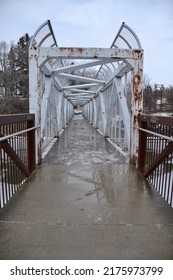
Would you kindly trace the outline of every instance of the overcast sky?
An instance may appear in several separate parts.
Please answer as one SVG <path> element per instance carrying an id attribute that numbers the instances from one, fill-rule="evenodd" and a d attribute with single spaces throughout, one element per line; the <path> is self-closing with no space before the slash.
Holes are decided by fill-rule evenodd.
<path id="1" fill-rule="evenodd" d="M 17 42 L 20 37 L 27 33 L 31 36 L 40 25 L 48 19 L 50 19 L 55 35 L 57 42 L 60 47 L 110 47 L 113 40 L 122 22 L 124 22 L 134 30 L 140 39 L 144 52 L 144 73 L 150 78 L 150 82 L 153 86 L 155 83 L 162 84 L 166 86 L 173 85 L 173 0 L 81 0 L 0 0 L 0 41 L 6 41 L 8 44 L 11 41 Z"/>

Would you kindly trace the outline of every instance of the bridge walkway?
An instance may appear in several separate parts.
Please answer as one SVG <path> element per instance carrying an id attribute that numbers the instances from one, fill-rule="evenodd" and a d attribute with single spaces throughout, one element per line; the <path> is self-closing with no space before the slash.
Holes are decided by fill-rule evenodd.
<path id="1" fill-rule="evenodd" d="M 139 172 L 101 135 L 81 116 L 75 116 L 43 161 L 34 173 L 9 202 L 0 212 L 0 259 L 130 259 L 173 259 L 173 220 L 172 209 L 158 193 L 148 185 Z"/>

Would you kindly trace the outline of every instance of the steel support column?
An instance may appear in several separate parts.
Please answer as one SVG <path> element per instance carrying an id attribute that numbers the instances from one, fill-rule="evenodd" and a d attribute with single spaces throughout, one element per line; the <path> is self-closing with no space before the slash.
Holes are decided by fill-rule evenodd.
<path id="1" fill-rule="evenodd" d="M 130 155 L 131 163 L 132 163 L 138 167 L 138 154 L 139 136 L 139 132 L 137 128 L 139 127 L 139 117 L 140 115 L 143 111 L 143 52 L 142 50 L 140 51 L 139 49 L 139 56 L 137 61 L 134 60 L 134 68 L 132 72 L 133 73 L 132 78 L 132 90 L 133 88 L 132 95 L 132 100 L 131 121 L 131 146 Z"/>
<path id="2" fill-rule="evenodd" d="M 41 155 L 42 146 L 41 143 L 41 93 L 42 75 L 38 66 L 38 48 L 34 49 L 35 48 L 30 48 L 29 51 L 29 100 L 29 112 L 35 114 L 35 126 L 37 126 L 36 135 L 35 147 L 36 151 L 35 156 L 36 154 L 36 164 L 40 164 L 42 156 Z"/>

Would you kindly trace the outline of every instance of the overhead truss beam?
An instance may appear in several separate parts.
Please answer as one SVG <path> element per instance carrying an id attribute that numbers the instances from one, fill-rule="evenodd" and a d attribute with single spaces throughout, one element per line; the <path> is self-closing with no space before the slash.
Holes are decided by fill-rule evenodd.
<path id="1" fill-rule="evenodd" d="M 94 94 L 97 92 L 89 90 L 75 89 L 69 89 L 67 90 L 66 91 L 66 92 L 70 92 L 81 93 L 87 93 Z"/>
<path id="2" fill-rule="evenodd" d="M 68 89 L 69 90 L 77 88 L 88 88 L 93 86 L 97 86 L 97 84 L 96 83 L 93 83 L 89 84 L 80 84 L 76 85 L 68 86 L 63 87 L 63 89 Z"/>
<path id="3" fill-rule="evenodd" d="M 86 77 L 78 76 L 79 75 L 74 75 L 66 73 L 60 73 L 59 72 L 58 77 L 68 78 L 67 79 L 78 81 L 81 81 L 91 83 L 95 83 L 101 85 L 99 84 L 104 85 L 105 83 L 105 81 L 95 79 Z"/>
<path id="4" fill-rule="evenodd" d="M 58 68 L 52 71 L 53 75 L 56 76 L 60 74 L 58 73 L 64 73 L 74 71 L 80 70 L 81 69 L 93 67 L 98 65 L 102 65 L 107 63 L 111 63 L 112 61 L 112 60 L 110 57 L 109 59 L 103 60 L 104 59 L 100 60 L 91 60 L 93 61 L 78 64 L 66 66 Z M 46 61 L 42 58 L 39 63 L 40 65 L 44 65 L 44 64 Z"/>
<path id="5" fill-rule="evenodd" d="M 78 96 L 76 97 L 80 96 L 83 97 L 88 96 L 93 97 L 91 96 L 95 96 L 95 94 L 86 92 L 87 93 L 81 93 L 67 94 L 66 92 L 65 96 L 68 97 L 73 97 Z"/>
<path id="6" fill-rule="evenodd" d="M 43 47 L 39 49 L 39 55 L 44 61 L 48 61 L 50 59 L 100 59 L 104 59 L 109 58 L 118 60 L 129 59 L 133 59 L 137 60 L 137 59 L 141 58 L 141 53 L 144 51 L 137 49 L 129 49 L 109 48 L 65 48 L 51 47 L 53 48 L 47 47 Z"/>

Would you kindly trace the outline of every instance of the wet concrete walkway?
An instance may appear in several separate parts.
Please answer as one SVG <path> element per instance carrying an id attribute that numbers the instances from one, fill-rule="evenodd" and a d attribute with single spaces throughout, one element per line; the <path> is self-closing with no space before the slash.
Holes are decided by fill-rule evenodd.
<path id="1" fill-rule="evenodd" d="M 173 259 L 173 210 L 144 180 L 142 176 L 133 166 L 128 164 L 123 156 L 91 126 L 80 116 L 76 116 L 47 155 L 42 164 L 5 207 L 0 212 L 0 259 Z"/>

